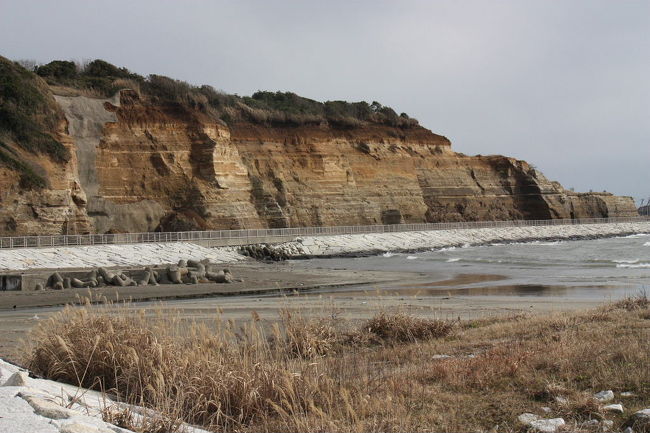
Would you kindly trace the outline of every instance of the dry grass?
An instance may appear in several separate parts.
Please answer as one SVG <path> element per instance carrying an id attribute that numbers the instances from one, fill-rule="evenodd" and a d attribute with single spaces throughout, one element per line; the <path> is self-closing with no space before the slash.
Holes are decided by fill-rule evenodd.
<path id="1" fill-rule="evenodd" d="M 440 320 L 424 319 L 407 315 L 403 313 L 391 314 L 382 311 L 377 314 L 363 327 L 363 331 L 367 332 L 380 343 L 414 343 L 431 339 L 445 337 L 451 334 L 454 327 L 454 323 Z"/>
<path id="2" fill-rule="evenodd" d="M 288 353 L 298 357 L 308 359 L 326 355 L 332 353 L 336 350 L 341 338 L 339 330 L 335 328 L 332 320 L 325 318 L 306 319 L 300 312 L 295 312 L 288 310 L 281 311 L 281 322 L 285 331 L 282 333 L 280 329 L 276 329 L 276 335 L 285 335 L 279 341 L 279 346 L 284 348 Z"/>
<path id="3" fill-rule="evenodd" d="M 34 347 L 29 357 L 29 368 L 48 377 L 117 394 L 121 400 L 157 410 L 164 416 L 139 431 L 173 430 L 181 420 L 205 426 L 214 431 L 520 431 L 516 416 L 527 411 L 550 417 L 563 416 L 573 431 L 595 431 L 585 422 L 604 418 L 601 407 L 590 395 L 604 389 L 634 392 L 638 397 L 624 402 L 628 411 L 644 408 L 650 403 L 650 377 L 647 372 L 650 359 L 650 318 L 647 302 L 632 300 L 596 310 L 539 317 L 515 316 L 498 320 L 475 321 L 465 326 L 378 311 L 377 315 L 357 328 L 335 317 L 306 318 L 299 312 L 285 311 L 274 326 L 265 325 L 254 312 L 251 322 L 236 330 L 233 324 L 216 319 L 214 325 L 187 323 L 177 317 L 149 317 L 121 307 L 68 309 L 41 326 L 33 336 Z M 110 418 L 132 426 L 132 418 L 118 412 Z M 620 426 L 625 417 L 608 415 Z M 544 405 L 552 410 L 547 416 L 540 410 Z"/>
<path id="4" fill-rule="evenodd" d="M 129 89 L 134 91 L 140 96 L 142 95 L 140 83 L 132 79 L 119 78 L 113 81 L 113 87 L 120 89 Z"/>
<path id="5" fill-rule="evenodd" d="M 49 85 L 49 89 L 53 94 L 61 96 L 73 97 L 78 96 L 83 96 L 91 98 L 107 98 L 102 92 L 92 88 L 77 88 L 59 85 Z"/>
<path id="6" fill-rule="evenodd" d="M 102 417 L 104 421 L 119 427 L 130 430 L 137 433 L 165 433 L 182 431 L 184 426 L 181 416 L 170 416 L 170 414 L 163 415 L 152 410 L 145 413 L 137 413 L 132 406 L 121 406 L 111 405 L 105 407 L 102 411 Z"/>
<path id="7" fill-rule="evenodd" d="M 627 296 L 623 299 L 613 304 L 609 309 L 624 309 L 628 311 L 643 310 L 647 310 L 650 306 L 650 300 L 649 300 L 646 292 L 642 291 L 636 296 Z"/>

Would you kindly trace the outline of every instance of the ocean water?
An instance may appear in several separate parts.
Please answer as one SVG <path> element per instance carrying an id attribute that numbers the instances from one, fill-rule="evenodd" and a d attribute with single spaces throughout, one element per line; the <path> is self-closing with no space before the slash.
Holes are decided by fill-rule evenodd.
<path id="1" fill-rule="evenodd" d="M 647 291 L 650 296 L 650 234 L 639 234 L 625 237 L 578 241 L 537 242 L 457 247 L 405 254 L 388 252 L 378 256 L 355 258 L 315 259 L 296 263 L 300 267 L 409 272 L 418 276 L 418 282 L 392 283 L 373 285 L 376 289 L 410 292 L 418 290 L 427 294 L 443 296 L 451 291 L 465 295 L 484 295 L 496 294 L 526 296 L 563 296 L 614 299 Z"/>

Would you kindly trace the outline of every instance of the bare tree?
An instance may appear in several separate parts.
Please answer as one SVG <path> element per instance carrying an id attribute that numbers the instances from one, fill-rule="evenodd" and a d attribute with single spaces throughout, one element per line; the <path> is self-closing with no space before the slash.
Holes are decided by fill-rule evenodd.
<path id="1" fill-rule="evenodd" d="M 36 60 L 32 59 L 20 59 L 15 61 L 17 63 L 26 69 L 30 71 L 35 71 L 37 67 L 39 64 Z"/>

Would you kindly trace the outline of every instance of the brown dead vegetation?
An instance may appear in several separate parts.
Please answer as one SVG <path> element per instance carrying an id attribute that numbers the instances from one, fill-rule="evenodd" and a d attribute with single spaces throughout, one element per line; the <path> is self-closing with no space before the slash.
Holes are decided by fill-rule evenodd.
<path id="1" fill-rule="evenodd" d="M 650 379 L 647 368 L 650 360 L 650 319 L 647 301 L 638 297 L 595 310 L 539 316 L 516 316 L 457 324 L 380 311 L 370 320 L 356 327 L 333 316 L 306 317 L 299 311 L 287 311 L 271 326 L 254 313 L 251 322 L 240 328 L 217 318 L 213 325 L 186 322 L 178 317 L 151 317 L 117 306 L 67 309 L 36 329 L 27 365 L 39 375 L 116 394 L 121 400 L 158 410 L 166 421 L 156 420 L 150 432 L 162 425 L 177 426 L 181 420 L 204 426 L 214 431 L 521 431 L 516 419 L 523 411 L 543 415 L 542 406 L 552 410 L 546 417 L 563 417 L 572 431 L 596 431 L 587 421 L 604 419 L 601 405 L 590 396 L 599 390 L 632 391 L 637 397 L 624 401 L 627 413 L 649 406 L 650 400 Z M 620 427 L 626 416 L 607 415 Z M 117 414 L 114 419 L 131 422 L 127 414 Z"/>

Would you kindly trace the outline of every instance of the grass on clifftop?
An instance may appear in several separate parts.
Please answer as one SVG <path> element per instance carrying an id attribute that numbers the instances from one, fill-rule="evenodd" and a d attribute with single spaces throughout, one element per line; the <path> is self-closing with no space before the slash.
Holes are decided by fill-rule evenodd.
<path id="1" fill-rule="evenodd" d="M 69 154 L 67 150 L 53 135 L 63 116 L 59 110 L 46 85 L 36 76 L 19 65 L 4 58 L 0 57 L 0 135 L 15 143 L 24 150 L 38 154 L 46 154 L 59 163 L 69 160 Z"/>
<path id="2" fill-rule="evenodd" d="M 417 127 L 418 122 L 404 113 L 398 114 L 391 108 L 378 103 L 335 101 L 320 102 L 289 92 L 277 92 L 259 91 L 250 96 L 243 96 L 223 93 L 207 85 L 194 86 L 186 82 L 155 74 L 144 77 L 101 60 L 97 59 L 84 65 L 78 65 L 73 62 L 57 60 L 44 65 L 37 66 L 34 62 L 24 62 L 51 85 L 64 86 L 92 92 L 99 96 L 109 97 L 119 90 L 125 88 L 132 88 L 142 95 L 156 102 L 181 104 L 214 116 L 228 123 L 244 120 L 258 124 L 295 126 L 299 125 L 327 123 L 335 127 L 346 128 L 357 127 L 367 123 L 381 124 L 401 128 Z"/>
<path id="3" fill-rule="evenodd" d="M 316 432 L 415 431 L 460 432 L 479 431 L 512 432 L 526 429 L 516 421 L 519 414 L 530 411 L 546 418 L 564 417 L 569 431 L 601 431 L 589 420 L 613 419 L 617 429 L 629 413 L 650 405 L 650 311 L 647 298 L 639 297 L 594 310 L 541 316 L 518 316 L 468 322 L 446 322 L 381 311 L 371 320 L 355 327 L 333 316 L 306 317 L 298 311 L 285 311 L 277 324 L 268 329 L 253 311 L 250 323 L 240 329 L 217 318 L 212 327 L 167 316 L 152 317 L 120 307 L 69 308 L 39 326 L 33 335 L 27 366 L 34 372 L 50 378 L 119 394 L 123 400 L 159 410 L 164 416 L 139 427 L 127 411 L 106 408 L 106 418 L 140 431 L 171 431 L 179 426 L 181 420 L 202 425 L 214 431 Z M 592 393 L 607 389 L 632 392 L 637 396 L 623 401 L 627 415 L 606 414 Z"/>
<path id="4" fill-rule="evenodd" d="M 0 57 L 0 166 L 6 167 L 19 173 L 19 183 L 22 189 L 35 189 L 42 188 L 47 184 L 42 175 L 19 155 L 18 149 L 36 156 L 44 155 L 57 162 L 62 163 L 68 161 L 70 155 L 65 146 L 56 139 L 55 132 L 63 117 L 45 83 L 35 75 L 16 63 Z"/>

